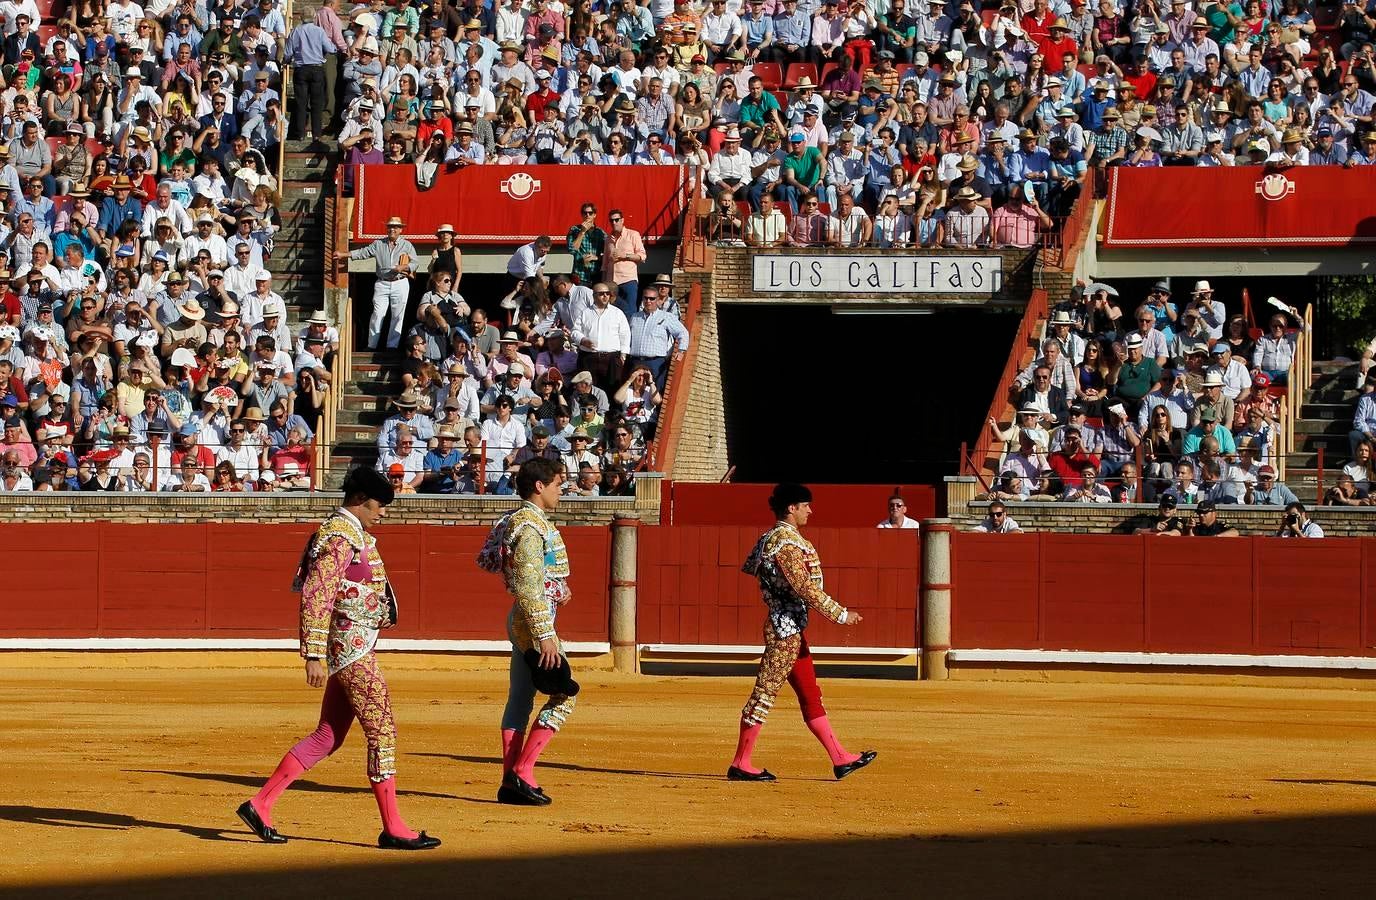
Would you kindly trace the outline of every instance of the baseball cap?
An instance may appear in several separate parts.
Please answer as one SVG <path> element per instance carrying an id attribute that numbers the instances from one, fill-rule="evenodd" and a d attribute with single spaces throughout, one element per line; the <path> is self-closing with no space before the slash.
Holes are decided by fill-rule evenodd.
<path id="1" fill-rule="evenodd" d="M 399 463 L 394 463 L 389 466 L 388 471 L 388 475 L 405 475 L 405 468 L 403 464 Z"/>
<path id="2" fill-rule="evenodd" d="M 1169 509 L 1175 509 L 1177 506 L 1177 500 L 1175 496 L 1171 494 L 1163 494 L 1160 498 L 1159 503 L 1159 507 Z"/>
<path id="3" fill-rule="evenodd" d="M 1216 510 L 1216 505 L 1215 501 L 1206 499 L 1198 503 L 1196 509 L 1197 513 L 1202 513 Z"/>

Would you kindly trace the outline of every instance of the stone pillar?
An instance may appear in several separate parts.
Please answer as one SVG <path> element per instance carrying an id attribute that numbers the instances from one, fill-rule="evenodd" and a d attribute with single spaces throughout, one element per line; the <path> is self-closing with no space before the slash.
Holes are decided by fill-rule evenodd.
<path id="1" fill-rule="evenodd" d="M 921 592 L 922 650 L 922 679 L 944 680 L 948 678 L 947 659 L 951 638 L 951 542 L 956 529 L 953 520 L 946 518 L 924 519 L 921 524 L 923 563 Z"/>
<path id="2" fill-rule="evenodd" d="M 637 567 L 639 514 L 616 514 L 612 524 L 610 559 L 610 615 L 609 632 L 615 672 L 634 673 L 638 670 L 638 652 L 636 638 L 637 598 Z"/>

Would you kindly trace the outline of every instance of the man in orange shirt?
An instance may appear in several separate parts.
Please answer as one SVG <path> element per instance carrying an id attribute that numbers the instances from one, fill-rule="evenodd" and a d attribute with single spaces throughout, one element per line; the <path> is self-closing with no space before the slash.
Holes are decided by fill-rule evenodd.
<path id="1" fill-rule="evenodd" d="M 615 284 L 617 291 L 616 305 L 628 318 L 637 311 L 639 299 L 638 265 L 646 260 L 647 256 L 640 233 L 624 226 L 624 213 L 619 209 L 612 209 L 609 213 L 610 230 L 607 236 L 603 257 L 604 262 L 603 280 Z"/>

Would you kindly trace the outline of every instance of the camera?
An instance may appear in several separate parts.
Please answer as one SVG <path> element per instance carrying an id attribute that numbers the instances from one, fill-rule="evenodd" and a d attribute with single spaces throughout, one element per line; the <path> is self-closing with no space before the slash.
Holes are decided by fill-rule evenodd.
<path id="1" fill-rule="evenodd" d="M 1297 514 L 1293 513 L 1287 513 L 1284 519 L 1286 525 L 1294 525 L 1298 523 L 1299 519 Z"/>

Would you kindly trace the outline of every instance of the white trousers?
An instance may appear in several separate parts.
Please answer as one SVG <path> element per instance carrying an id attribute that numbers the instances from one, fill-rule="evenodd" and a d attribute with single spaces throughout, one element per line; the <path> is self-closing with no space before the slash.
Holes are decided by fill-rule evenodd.
<path id="1" fill-rule="evenodd" d="M 378 348 L 381 336 L 383 322 L 390 310 L 391 320 L 386 343 L 386 347 L 390 349 L 399 347 L 402 331 L 402 322 L 409 295 L 410 280 L 405 278 L 392 281 L 379 280 L 375 283 L 372 312 L 369 323 L 368 340 L 368 349 L 373 350 Z"/>

